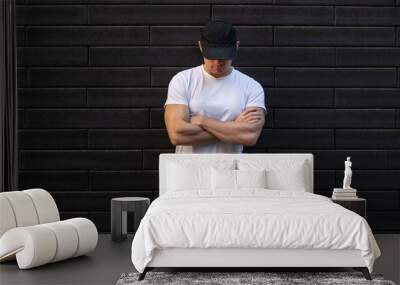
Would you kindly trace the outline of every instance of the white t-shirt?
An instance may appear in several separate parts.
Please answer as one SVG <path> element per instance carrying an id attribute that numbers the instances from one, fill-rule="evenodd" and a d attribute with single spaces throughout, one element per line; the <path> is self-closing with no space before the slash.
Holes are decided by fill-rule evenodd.
<path id="1" fill-rule="evenodd" d="M 164 106 L 168 104 L 183 104 L 188 106 L 190 116 L 197 114 L 223 121 L 232 121 L 247 107 L 254 106 L 261 107 L 267 112 L 265 105 L 264 91 L 260 83 L 249 76 L 237 70 L 232 65 L 232 71 L 228 74 L 222 77 L 216 78 L 205 71 L 203 64 L 195 67 L 178 72 L 171 80 L 168 87 L 168 96 Z M 241 153 L 243 150 L 243 145 L 239 144 L 232 144 L 221 141 L 213 143 L 194 145 L 177 145 L 175 152 L 178 153 Z"/>

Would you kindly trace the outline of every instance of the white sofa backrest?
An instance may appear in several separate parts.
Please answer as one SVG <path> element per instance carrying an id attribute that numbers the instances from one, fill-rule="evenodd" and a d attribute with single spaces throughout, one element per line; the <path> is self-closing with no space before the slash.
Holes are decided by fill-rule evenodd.
<path id="1" fill-rule="evenodd" d="M 55 202 L 51 195 L 46 190 L 39 188 L 34 188 L 22 191 L 12 191 L 0 193 L 0 237 L 6 232 L 11 229 L 17 227 L 33 226 L 34 225 L 60 221 L 59 211 Z"/>
<path id="2" fill-rule="evenodd" d="M 172 163 L 181 163 L 191 161 L 195 164 L 208 165 L 213 165 L 219 161 L 233 161 L 237 166 L 237 162 L 241 159 L 248 160 L 254 160 L 255 163 L 269 165 L 269 167 L 274 167 L 274 161 L 276 165 L 283 162 L 287 162 L 288 165 L 299 162 L 304 162 L 304 189 L 308 192 L 313 193 L 314 186 L 313 179 L 313 153 L 244 153 L 234 154 L 228 153 L 206 154 L 191 154 L 169 153 L 162 153 L 159 157 L 159 196 L 167 192 L 168 172 L 172 169 L 168 166 Z M 279 173 L 279 176 L 274 177 L 274 179 L 279 179 L 282 183 L 288 176 L 284 173 Z M 278 181 L 274 181 L 275 184 L 280 182 Z"/>

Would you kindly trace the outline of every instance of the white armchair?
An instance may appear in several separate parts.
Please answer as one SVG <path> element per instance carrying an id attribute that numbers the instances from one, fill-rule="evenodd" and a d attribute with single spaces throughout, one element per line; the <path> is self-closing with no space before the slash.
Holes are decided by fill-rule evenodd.
<path id="1" fill-rule="evenodd" d="M 89 220 L 85 218 L 76 218 L 60 221 L 59 211 L 55 202 L 51 195 L 44 189 L 37 188 L 21 191 L 4 192 L 0 193 L 0 262 L 16 259 L 20 269 L 26 269 L 83 255 L 95 249 L 98 239 L 98 234 L 96 226 Z"/>

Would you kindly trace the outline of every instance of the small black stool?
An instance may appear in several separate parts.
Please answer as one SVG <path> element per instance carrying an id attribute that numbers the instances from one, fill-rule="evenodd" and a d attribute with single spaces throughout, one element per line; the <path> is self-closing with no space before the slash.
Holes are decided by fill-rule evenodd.
<path id="1" fill-rule="evenodd" d="M 150 204 L 150 199 L 142 197 L 120 197 L 118 198 L 112 198 L 111 203 L 111 232 L 113 241 L 124 241 L 127 237 L 127 212 L 134 212 L 134 233 L 139 226 L 141 220 L 145 214 Z"/>

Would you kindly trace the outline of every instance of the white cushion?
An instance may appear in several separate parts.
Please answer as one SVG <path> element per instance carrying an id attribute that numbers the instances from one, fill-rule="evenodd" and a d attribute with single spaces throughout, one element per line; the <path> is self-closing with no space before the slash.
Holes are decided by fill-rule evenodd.
<path id="1" fill-rule="evenodd" d="M 238 189 L 245 188 L 267 188 L 267 173 L 266 169 L 254 170 L 242 170 L 238 169 L 240 170 L 236 170 L 237 180 L 237 187 Z"/>
<path id="2" fill-rule="evenodd" d="M 212 167 L 211 170 L 211 189 L 213 190 L 224 189 L 232 191 L 232 190 L 236 190 L 236 170 L 228 169 L 219 169 Z"/>
<path id="3" fill-rule="evenodd" d="M 171 163 L 169 166 L 169 170 L 171 174 L 168 178 L 168 188 L 172 191 L 181 191 L 197 189 L 205 189 L 210 187 L 210 180 L 205 178 L 210 176 L 210 167 L 196 166 L 190 166 L 180 165 L 176 163 Z"/>
<path id="4" fill-rule="evenodd" d="M 266 175 L 266 169 L 256 170 L 239 170 L 221 169 L 211 168 L 211 188 L 214 192 L 218 191 L 222 191 L 229 192 L 238 190 L 246 188 L 267 188 Z"/>
<path id="5" fill-rule="evenodd" d="M 252 170 L 267 169 L 267 188 L 270 189 L 280 190 L 297 191 L 306 191 L 309 181 L 307 181 L 306 172 L 306 164 L 304 160 L 286 159 L 278 159 L 271 161 L 261 159 L 241 158 L 237 160 L 238 168 L 240 170 Z"/>
<path id="6" fill-rule="evenodd" d="M 220 160 L 216 161 L 198 160 L 182 159 L 178 160 L 169 161 L 167 167 L 168 171 L 167 182 L 167 187 L 168 191 L 178 191 L 206 189 L 208 190 L 211 189 L 211 168 L 224 169 L 235 169 L 235 160 Z"/>

